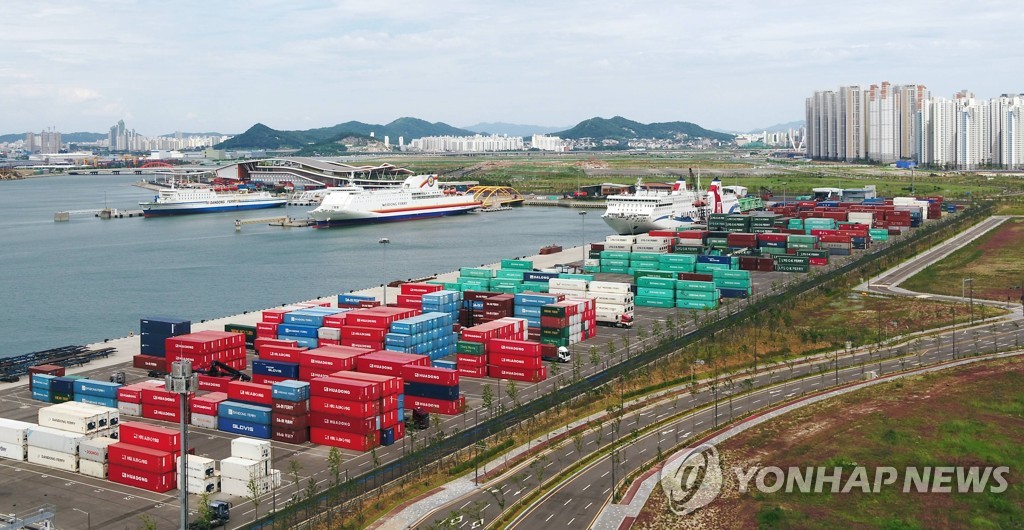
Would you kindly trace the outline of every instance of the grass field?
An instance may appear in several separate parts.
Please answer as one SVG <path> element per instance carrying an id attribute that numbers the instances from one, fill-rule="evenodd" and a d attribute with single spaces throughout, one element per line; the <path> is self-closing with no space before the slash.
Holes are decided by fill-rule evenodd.
<path id="1" fill-rule="evenodd" d="M 1015 303 L 1019 303 L 1022 295 L 1021 287 L 1024 283 L 1024 218 L 1015 218 L 1007 221 L 999 227 L 941 261 L 927 268 L 904 283 L 904 287 L 923 292 L 960 296 L 964 285 L 963 278 L 972 278 L 974 297 Z"/>
<path id="2" fill-rule="evenodd" d="M 706 507 L 684 518 L 668 512 L 662 488 L 657 487 L 633 528 L 654 529 L 705 528 L 877 528 L 900 529 L 950 528 L 1024 528 L 1024 446 L 1019 442 L 1024 428 L 1024 358 L 981 364 L 879 385 L 806 407 L 745 432 L 718 447 L 725 472 L 722 495 Z M 740 495 L 733 466 L 747 468 L 754 465 L 805 468 L 809 466 L 844 467 L 844 477 L 849 477 L 854 465 L 867 466 L 870 480 L 876 467 L 891 466 L 900 471 L 896 484 L 871 494 L 856 489 L 849 493 L 750 492 Z M 1009 466 L 1006 492 L 952 493 L 904 493 L 902 486 L 907 466 Z"/>

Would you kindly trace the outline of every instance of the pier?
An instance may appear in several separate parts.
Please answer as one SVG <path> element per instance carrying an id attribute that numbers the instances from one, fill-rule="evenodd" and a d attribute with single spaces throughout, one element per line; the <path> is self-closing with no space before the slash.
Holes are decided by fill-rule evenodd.
<path id="1" fill-rule="evenodd" d="M 607 204 L 603 201 L 574 201 L 538 199 L 527 199 L 522 203 L 527 206 L 552 206 L 585 209 L 607 208 Z"/>
<path id="2" fill-rule="evenodd" d="M 90 216 L 105 219 L 117 219 L 139 217 L 144 217 L 143 210 L 120 210 L 113 208 L 104 208 L 100 209 L 59 211 L 54 214 L 54 222 L 69 222 L 72 217 Z"/>
<path id="3" fill-rule="evenodd" d="M 308 227 L 314 224 L 313 219 L 296 219 L 284 216 L 277 217 L 260 218 L 246 219 L 235 219 L 235 230 L 240 231 L 243 225 L 252 224 L 266 224 L 270 226 L 293 227 Z"/>

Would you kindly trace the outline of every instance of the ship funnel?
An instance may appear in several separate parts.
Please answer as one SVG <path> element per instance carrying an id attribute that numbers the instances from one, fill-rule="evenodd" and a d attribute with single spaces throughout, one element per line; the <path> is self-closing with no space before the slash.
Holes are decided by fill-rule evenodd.
<path id="1" fill-rule="evenodd" d="M 711 212 L 716 213 L 723 213 L 722 187 L 721 182 L 718 178 L 715 178 L 709 185 L 707 192 L 708 194 L 708 200 L 711 207 Z"/>

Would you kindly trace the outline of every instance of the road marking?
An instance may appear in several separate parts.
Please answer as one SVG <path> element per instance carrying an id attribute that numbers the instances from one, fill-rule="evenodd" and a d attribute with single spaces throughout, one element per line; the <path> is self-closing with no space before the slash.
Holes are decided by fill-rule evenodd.
<path id="1" fill-rule="evenodd" d="M 563 506 L 567 506 L 572 499 L 568 499 L 563 505 Z"/>
<path id="2" fill-rule="evenodd" d="M 588 484 L 580 491 L 584 491 L 589 488 L 592 484 Z"/>
<path id="3" fill-rule="evenodd" d="M 675 429 L 669 429 L 669 430 L 661 432 L 662 435 L 670 434 L 675 431 L 673 430 Z"/>
<path id="4" fill-rule="evenodd" d="M 685 438 L 690 436 L 691 432 L 687 432 L 683 437 Z"/>
<path id="5" fill-rule="evenodd" d="M 647 450 L 646 446 L 645 448 L 641 449 L 639 452 L 640 454 L 641 452 L 641 454 Z"/>
<path id="6" fill-rule="evenodd" d="M 759 399 L 757 400 L 753 400 L 753 403 L 760 403 L 761 400 Z"/>
<path id="7" fill-rule="evenodd" d="M 595 440 L 591 440 L 587 442 L 587 446 L 588 445 L 595 443 Z"/>
<path id="8" fill-rule="evenodd" d="M 670 413 L 667 412 L 662 414 L 661 414 L 656 417 L 657 419 L 661 419 L 665 417 Z"/>
<path id="9" fill-rule="evenodd" d="M 548 464 L 544 466 L 545 468 L 549 467 L 555 463 L 554 461 L 553 461 Z"/>
<path id="10" fill-rule="evenodd" d="M 575 517 L 568 522 L 567 527 L 568 525 L 571 529 L 571 526 L 575 519 Z"/>
<path id="11" fill-rule="evenodd" d="M 583 509 L 585 510 L 589 509 L 593 504 L 593 502 L 591 502 Z"/>
<path id="12" fill-rule="evenodd" d="M 607 494 L 610 490 L 610 488 L 606 488 L 602 493 L 602 495 Z"/>
<path id="13" fill-rule="evenodd" d="M 611 472 L 607 471 L 602 475 L 601 476 L 603 479 L 606 476 Z"/>
<path id="14" fill-rule="evenodd" d="M 520 495 L 523 490 L 517 490 L 513 495 L 513 496 L 517 496 Z"/>
<path id="15" fill-rule="evenodd" d="M 550 520 L 552 517 L 553 519 L 554 514 L 550 514 L 545 520 L 545 522 L 551 521 Z"/>
<path id="16" fill-rule="evenodd" d="M 468 501 L 460 507 L 460 511 L 462 509 L 464 509 L 469 505 L 471 501 Z"/>

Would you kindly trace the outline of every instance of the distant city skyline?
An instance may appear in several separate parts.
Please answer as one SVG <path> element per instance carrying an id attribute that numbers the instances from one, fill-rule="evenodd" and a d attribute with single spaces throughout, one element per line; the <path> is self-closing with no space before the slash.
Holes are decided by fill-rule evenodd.
<path id="1" fill-rule="evenodd" d="M 658 1 L 629 4 L 599 0 L 556 2 L 383 2 L 329 1 L 292 3 L 261 0 L 244 5 L 194 2 L 83 2 L 52 0 L 42 4 L 13 4 L 0 22 L 0 132 L 15 133 L 44 130 L 101 132 L 123 119 L 146 137 L 181 131 L 238 134 L 258 122 L 280 130 L 301 130 L 351 121 L 383 124 L 405 115 L 464 128 L 482 121 L 569 127 L 587 118 L 621 116 L 641 122 L 689 121 L 714 130 L 747 131 L 802 118 L 806 94 L 831 87 L 887 81 L 893 84 L 924 83 L 933 95 L 948 97 L 965 88 L 986 99 L 1024 91 L 1013 65 L 1022 61 L 1024 39 L 1009 20 L 1020 10 L 1010 1 L 982 0 L 954 9 L 923 0 L 869 1 L 823 7 L 817 2 L 798 0 L 779 5 L 743 1 L 723 4 Z"/>

